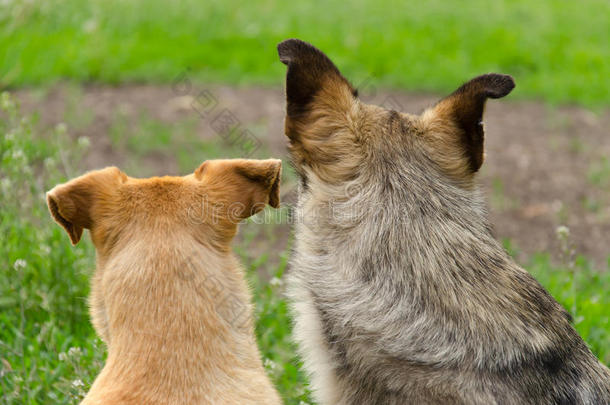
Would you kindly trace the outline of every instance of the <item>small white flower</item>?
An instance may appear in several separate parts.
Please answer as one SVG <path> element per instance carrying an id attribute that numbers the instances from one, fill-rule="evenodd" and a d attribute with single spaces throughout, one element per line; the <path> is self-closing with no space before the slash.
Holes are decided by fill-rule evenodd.
<path id="1" fill-rule="evenodd" d="M 273 277 L 269 282 L 270 285 L 274 287 L 280 286 L 284 283 L 283 282 L 280 278 L 276 277 Z"/>
<path id="2" fill-rule="evenodd" d="M 55 160 L 54 159 L 50 157 L 46 157 L 43 162 L 44 166 L 48 168 L 54 166 L 55 162 Z"/>
<path id="3" fill-rule="evenodd" d="M 78 347 L 71 347 L 68 351 L 68 356 L 73 357 L 79 357 L 82 353 L 80 348 Z"/>
<path id="4" fill-rule="evenodd" d="M 81 379 L 77 379 L 73 381 L 72 382 L 72 386 L 76 388 L 81 387 L 85 386 L 84 385 L 83 381 Z"/>
<path id="5" fill-rule="evenodd" d="M 22 149 L 16 149 L 12 152 L 11 156 L 13 160 L 21 160 L 25 158 L 25 155 Z"/>
<path id="6" fill-rule="evenodd" d="M 566 226 L 562 225 L 558 227 L 557 226 L 556 232 L 557 236 L 562 238 L 566 238 L 569 236 L 570 232 L 569 228 Z"/>
<path id="7" fill-rule="evenodd" d="M 13 104 L 10 96 L 8 92 L 3 92 L 0 97 L 0 106 L 2 109 L 7 110 L 11 108 Z"/>
<path id="8" fill-rule="evenodd" d="M 51 250 L 51 248 L 47 245 L 44 244 L 40 246 L 40 248 L 41 252 L 46 255 L 50 254 Z"/>
<path id="9" fill-rule="evenodd" d="M 59 134 L 65 134 L 67 131 L 67 127 L 65 123 L 58 123 L 55 128 L 55 131 Z"/>
<path id="10" fill-rule="evenodd" d="M 13 131 L 9 131 L 9 132 L 5 134 L 5 140 L 9 141 L 13 141 L 15 138 L 15 132 Z"/>
<path id="11" fill-rule="evenodd" d="M 5 195 L 10 193 L 12 185 L 11 181 L 8 177 L 6 178 L 2 178 L 0 181 L 0 188 Z"/>
<path id="12" fill-rule="evenodd" d="M 93 18 L 91 18 L 89 19 L 83 23 L 82 28 L 83 31 L 87 33 L 90 33 L 96 30 L 98 26 L 98 25 L 97 21 Z"/>
<path id="13" fill-rule="evenodd" d="M 58 357 L 60 361 L 66 361 L 68 357 L 66 353 L 64 352 L 60 352 L 62 353 L 59 353 Z"/>
<path id="14" fill-rule="evenodd" d="M 27 262 L 23 259 L 17 259 L 14 264 L 14 269 L 18 271 L 19 269 L 24 268 L 27 266 Z"/>
<path id="15" fill-rule="evenodd" d="M 80 147 L 84 148 L 88 148 L 90 144 L 90 140 L 89 138 L 85 136 L 82 136 L 78 138 L 77 142 Z"/>
<path id="16" fill-rule="evenodd" d="M 276 367 L 276 363 L 269 359 L 265 359 L 264 362 L 264 367 L 270 369 L 270 370 L 274 370 Z"/>

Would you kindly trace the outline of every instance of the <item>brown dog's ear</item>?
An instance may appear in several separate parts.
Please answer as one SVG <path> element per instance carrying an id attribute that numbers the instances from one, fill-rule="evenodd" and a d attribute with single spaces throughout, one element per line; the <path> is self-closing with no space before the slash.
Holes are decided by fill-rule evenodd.
<path id="1" fill-rule="evenodd" d="M 195 172 L 195 177 L 208 183 L 208 191 L 214 193 L 216 201 L 210 201 L 215 204 L 222 200 L 226 215 L 233 222 L 238 222 L 263 210 L 267 204 L 275 208 L 279 208 L 280 200 L 281 160 L 277 159 L 258 160 L 248 159 L 232 159 L 228 160 L 212 160 L 204 162 Z"/>
<path id="2" fill-rule="evenodd" d="M 288 66 L 286 81 L 287 115 L 289 119 L 295 119 L 307 114 L 312 108 L 312 102 L 319 101 L 321 105 L 334 109 L 349 108 L 349 102 L 353 101 L 356 93 L 350 84 L 342 75 L 330 59 L 322 52 L 310 44 L 297 39 L 288 39 L 277 45 L 280 61 Z M 290 137 L 292 133 L 286 133 Z"/>
<path id="3" fill-rule="evenodd" d="M 84 229 L 91 229 L 94 223 L 94 217 L 92 209 L 97 200 L 107 198 L 111 190 L 115 189 L 119 181 L 123 181 L 127 178 L 120 170 L 114 167 L 91 172 L 55 187 L 47 193 L 47 203 L 51 214 L 54 220 L 66 230 L 74 246 L 80 241 Z"/>
<path id="4" fill-rule="evenodd" d="M 253 160 L 245 161 L 235 167 L 236 173 L 244 178 L 250 183 L 252 188 L 249 191 L 249 198 L 251 203 L 245 205 L 250 207 L 249 212 L 245 215 L 250 216 L 262 210 L 267 203 L 274 208 L 279 208 L 280 200 L 281 160 L 277 159 L 268 159 L 266 160 Z"/>
<path id="5" fill-rule="evenodd" d="M 500 98 L 509 94 L 515 86 L 513 78 L 507 75 L 489 73 L 476 77 L 463 85 L 450 95 L 442 100 L 424 115 L 434 129 L 445 128 L 443 136 L 453 137 L 455 139 L 445 139 L 447 145 L 457 146 L 458 150 L 442 151 L 442 139 L 437 139 L 437 146 L 441 147 L 441 154 L 451 154 L 465 158 L 463 170 L 464 174 L 476 172 L 482 166 L 484 154 L 484 130 L 482 120 L 485 104 L 488 98 Z M 459 164 L 454 163 L 451 171 L 456 171 Z"/>

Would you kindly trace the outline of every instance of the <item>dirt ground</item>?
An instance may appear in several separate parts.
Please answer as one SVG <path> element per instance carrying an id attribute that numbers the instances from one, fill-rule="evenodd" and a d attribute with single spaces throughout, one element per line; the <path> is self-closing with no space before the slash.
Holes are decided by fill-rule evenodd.
<path id="1" fill-rule="evenodd" d="M 610 110 L 596 113 L 577 107 L 551 108 L 536 102 L 514 102 L 509 99 L 489 102 L 485 117 L 486 133 L 486 160 L 480 178 L 489 202 L 491 217 L 498 239 L 509 238 L 518 250 L 518 259 L 525 263 L 534 252 L 550 251 L 556 262 L 560 260 L 560 248 L 556 233 L 557 226 L 564 225 L 570 229 L 570 239 L 577 253 L 593 260 L 597 268 L 606 269 L 610 255 Z M 193 130 L 198 138 L 212 140 L 218 138 L 211 124 L 215 113 L 225 108 L 246 128 L 251 128 L 264 145 L 252 157 L 286 157 L 283 123 L 284 105 L 282 89 L 190 86 L 179 88 L 175 86 L 130 85 L 118 87 L 83 87 L 57 86 L 48 90 L 19 90 L 16 94 L 26 112 L 38 111 L 40 117 L 39 125 L 46 128 L 67 120 L 70 135 L 90 137 L 91 146 L 84 162 L 85 169 L 114 165 L 124 168 L 131 158 L 129 153 L 114 146 L 108 135 L 118 114 L 133 120 L 143 112 L 158 121 L 169 124 L 189 120 L 195 122 Z M 364 91 L 362 98 L 368 102 L 389 106 L 416 114 L 439 98 L 432 95 Z M 179 174 L 174 151 L 166 153 L 153 153 L 143 158 L 149 174 Z M 197 156 L 198 150 L 186 151 Z M 212 115 L 210 103 L 216 105 Z M 289 195 L 284 198 L 289 201 L 294 197 Z"/>

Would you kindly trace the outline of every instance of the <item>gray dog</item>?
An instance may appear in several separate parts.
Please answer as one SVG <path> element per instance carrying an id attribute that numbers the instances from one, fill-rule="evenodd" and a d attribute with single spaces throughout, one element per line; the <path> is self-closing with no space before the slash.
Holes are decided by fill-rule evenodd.
<path id="1" fill-rule="evenodd" d="M 610 371 L 599 362 L 571 325 L 570 316 L 533 277 L 515 263 L 491 234 L 483 200 L 473 178 L 484 161 L 482 116 L 486 99 L 504 97 L 515 87 L 511 76 L 487 73 L 468 82 L 418 117 L 362 103 L 351 86 L 325 54 L 307 43 L 292 38 L 278 45 L 280 60 L 288 66 L 286 86 L 287 106 L 285 129 L 293 162 L 301 180 L 297 214 L 296 243 L 290 289 L 296 320 L 295 334 L 317 399 L 321 405 L 466 404 L 610 404 Z"/>

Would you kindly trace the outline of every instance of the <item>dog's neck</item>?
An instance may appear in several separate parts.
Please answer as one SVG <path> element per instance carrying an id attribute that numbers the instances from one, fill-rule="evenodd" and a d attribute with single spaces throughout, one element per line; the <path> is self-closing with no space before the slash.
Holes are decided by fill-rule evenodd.
<path id="1" fill-rule="evenodd" d="M 415 181 L 411 170 L 410 177 L 397 175 L 380 178 L 359 179 L 338 185 L 330 185 L 322 182 L 310 172 L 308 178 L 310 184 L 307 190 L 301 191 L 296 212 L 297 232 L 311 235 L 313 240 L 320 242 L 320 246 L 327 245 L 324 239 L 332 244 L 358 244 L 357 252 L 353 257 L 357 261 L 378 247 L 391 250 L 394 256 L 415 255 L 435 249 L 454 251 L 464 249 L 470 252 L 477 248 L 480 255 L 506 257 L 506 253 L 493 237 L 483 197 L 477 188 L 467 189 L 440 179 Z M 468 243 L 457 243 L 465 234 L 470 236 Z"/>

